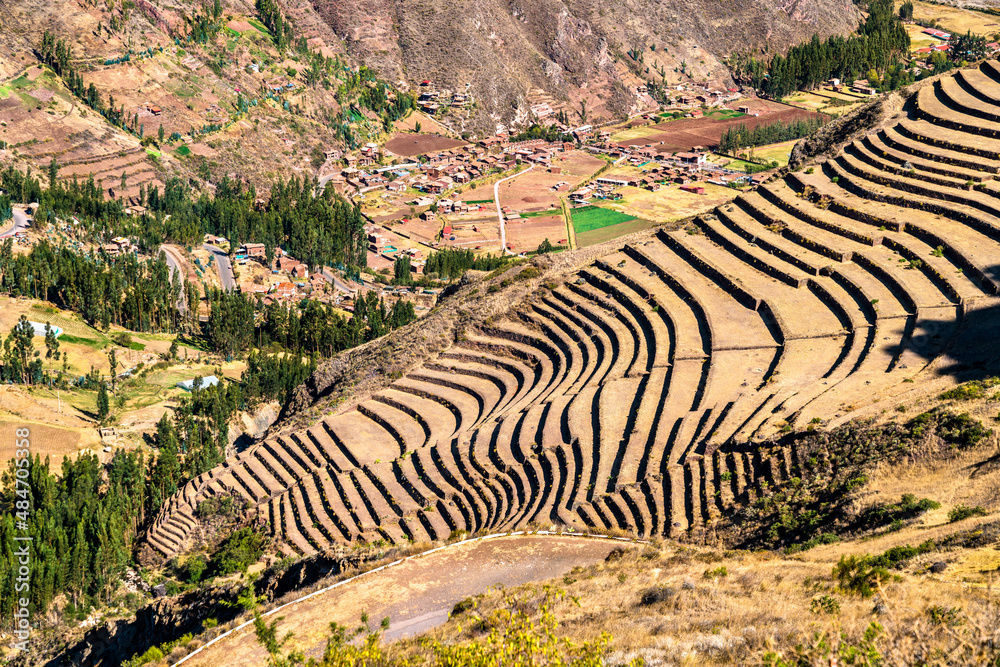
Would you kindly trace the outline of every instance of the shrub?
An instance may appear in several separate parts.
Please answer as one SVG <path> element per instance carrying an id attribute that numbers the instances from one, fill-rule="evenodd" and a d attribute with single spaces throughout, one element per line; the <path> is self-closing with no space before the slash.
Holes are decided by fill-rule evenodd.
<path id="1" fill-rule="evenodd" d="M 223 497 L 213 497 L 205 499 L 198 504 L 195 510 L 195 515 L 200 519 L 204 519 L 216 516 L 230 517 L 234 514 L 237 508 L 233 496 L 225 496 Z"/>
<path id="2" fill-rule="evenodd" d="M 222 575 L 227 575 L 239 571 L 245 572 L 247 568 L 261 557 L 267 544 L 267 537 L 254 531 L 251 527 L 243 527 L 236 531 L 220 544 L 211 561 L 213 572 Z"/>
<path id="3" fill-rule="evenodd" d="M 794 545 L 786 548 L 785 552 L 789 554 L 808 550 L 820 545 L 836 543 L 840 541 L 840 537 L 833 533 L 825 532 L 811 538 L 802 544 Z"/>
<path id="4" fill-rule="evenodd" d="M 836 614 L 840 612 L 840 605 L 836 598 L 825 594 L 812 599 L 810 606 L 810 611 L 815 614 Z"/>
<path id="5" fill-rule="evenodd" d="M 191 558 L 185 563 L 184 570 L 188 582 L 195 584 L 201 580 L 202 575 L 207 567 L 207 562 L 204 556 L 199 554 Z"/>
<path id="6" fill-rule="evenodd" d="M 475 609 L 477 605 L 476 598 L 472 597 L 468 597 L 455 604 L 450 614 L 453 617 L 471 610 Z"/>
<path id="7" fill-rule="evenodd" d="M 870 554 L 843 556 L 833 570 L 833 575 L 842 590 L 869 598 L 873 595 L 879 583 L 891 578 L 889 569 L 900 569 L 912 558 L 936 549 L 937 545 L 934 541 L 929 540 L 917 546 L 904 545 L 892 548 L 877 557 Z"/>
<path id="8" fill-rule="evenodd" d="M 670 600 L 677 596 L 677 591 L 673 587 L 665 586 L 656 586 L 645 590 L 640 599 L 642 605 L 651 605 Z"/>
<path id="9" fill-rule="evenodd" d="M 766 667 L 800 667 L 810 665 L 853 665 L 857 667 L 877 667 L 885 664 L 883 656 L 876 642 L 884 633 L 883 627 L 876 622 L 872 622 L 858 642 L 851 642 L 846 632 L 830 637 L 818 632 L 812 642 L 803 642 L 795 647 L 793 656 L 787 659 L 780 653 L 769 651 L 762 656 L 762 664 Z"/>
<path id="10" fill-rule="evenodd" d="M 914 494 L 904 494 L 898 504 L 884 505 L 874 507 L 861 514 L 854 523 L 855 528 L 865 530 L 879 528 L 919 516 L 930 510 L 940 508 L 940 503 L 926 498 L 918 500 Z"/>
<path id="11" fill-rule="evenodd" d="M 988 390 L 993 388 L 1000 384 L 1000 378 L 994 377 L 989 377 L 982 380 L 977 380 L 965 383 L 946 391 L 939 395 L 939 399 L 944 400 L 972 400 L 986 398 Z"/>
<path id="12" fill-rule="evenodd" d="M 949 522 L 952 523 L 976 516 L 985 516 L 988 512 L 981 506 L 970 507 L 963 505 L 958 505 L 948 513 Z"/>
<path id="13" fill-rule="evenodd" d="M 542 276 L 543 270 L 537 267 L 527 267 L 518 273 L 513 279 L 520 281 L 530 280 Z"/>
<path id="14" fill-rule="evenodd" d="M 936 408 L 915 417 L 907 425 L 910 430 L 911 437 L 919 437 L 928 432 L 936 432 L 946 443 L 965 447 L 974 445 L 993 432 L 986 428 L 978 421 L 972 418 L 968 413 L 956 414 Z"/>
<path id="15" fill-rule="evenodd" d="M 889 579 L 891 575 L 884 567 L 874 564 L 873 559 L 870 555 L 851 556 L 843 556 L 833 570 L 833 575 L 844 592 L 857 594 L 867 598 L 873 596 L 880 583 Z"/>
<path id="16" fill-rule="evenodd" d="M 955 627 L 963 624 L 964 620 L 961 616 L 961 608 L 945 607 L 937 605 L 933 605 L 926 610 L 932 624 L 939 625 L 946 625 L 951 627 Z"/>

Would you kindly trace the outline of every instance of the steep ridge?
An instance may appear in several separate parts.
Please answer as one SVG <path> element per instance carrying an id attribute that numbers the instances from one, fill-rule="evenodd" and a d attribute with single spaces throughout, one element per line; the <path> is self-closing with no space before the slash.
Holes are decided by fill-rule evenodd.
<path id="1" fill-rule="evenodd" d="M 990 155 L 988 108 L 1000 114 L 1000 82 L 996 62 L 979 67 L 919 88 L 897 115 L 851 139 L 831 157 L 806 162 L 679 230 L 637 234 L 592 256 L 577 253 L 557 261 L 584 263 L 563 271 L 522 266 L 464 289 L 470 304 L 476 291 L 497 292 L 500 282 L 531 287 L 494 317 L 470 316 L 448 341 L 442 338 L 402 376 L 336 409 L 329 408 L 330 379 L 311 379 L 313 405 L 292 415 L 302 419 L 325 407 L 328 414 L 299 429 L 286 415 L 286 429 L 191 482 L 170 500 L 149 530 L 147 559 L 165 559 L 191 546 L 198 502 L 217 494 L 241 495 L 267 519 L 280 549 L 289 555 L 314 553 L 334 543 L 444 539 L 453 531 L 493 531 L 552 524 L 699 540 L 710 539 L 718 517 L 758 496 L 763 486 L 798 474 L 801 463 L 793 446 L 760 450 L 753 442 L 796 426 L 831 426 L 891 410 L 901 403 L 994 369 L 991 335 L 1000 316 L 1000 189 L 994 181 L 1000 152 Z M 979 112 L 944 104 L 943 97 L 974 86 Z M 408 341 L 432 335 L 433 320 L 413 326 Z M 323 373 L 343 373 L 346 362 L 338 358 Z M 348 373 L 347 385 L 365 379 Z"/>
<path id="2" fill-rule="evenodd" d="M 421 0 L 311 0 L 316 11 L 342 40 L 349 53 L 392 80 L 403 80 L 413 88 L 426 79 L 445 89 L 465 91 L 466 84 L 477 101 L 477 114 L 468 128 L 492 133 L 494 124 L 528 120 L 530 103 L 550 98 L 570 108 L 572 117 L 584 100 L 589 122 L 622 113 L 621 96 L 613 93 L 618 82 L 632 90 L 646 78 L 669 83 L 712 81 L 721 87 L 732 83 L 723 61 L 732 53 L 756 49 L 784 51 L 788 46 L 808 40 L 815 33 L 825 36 L 848 33 L 857 27 L 861 14 L 850 0 L 796 0 L 778 3 L 760 0 L 737 3 L 708 0 L 639 0 L 627 3 L 604 3 L 593 0 L 552 0 L 499 2 L 495 0 L 461 0 L 438 4 Z M 631 49 L 638 59 L 626 55 Z"/>

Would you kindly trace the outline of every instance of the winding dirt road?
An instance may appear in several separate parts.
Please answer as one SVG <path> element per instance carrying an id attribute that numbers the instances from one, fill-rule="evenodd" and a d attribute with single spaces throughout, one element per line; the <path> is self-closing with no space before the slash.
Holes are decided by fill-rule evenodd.
<path id="1" fill-rule="evenodd" d="M 610 539 L 538 535 L 500 536 L 456 544 L 414 557 L 390 568 L 358 577 L 338 587 L 282 609 L 277 613 L 279 637 L 290 631 L 295 635 L 286 648 L 305 651 L 306 655 L 321 656 L 332 621 L 355 628 L 363 612 L 367 612 L 374 628 L 384 616 L 390 618 L 390 626 L 384 637 L 391 640 L 422 632 L 445 622 L 451 609 L 461 600 L 497 585 L 512 586 L 545 580 L 563 575 L 575 566 L 585 566 L 604 560 L 611 550 L 623 543 Z M 182 661 L 185 667 L 213 667 L 217 665 L 258 667 L 267 663 L 267 653 L 256 643 L 252 625 L 236 632 Z"/>

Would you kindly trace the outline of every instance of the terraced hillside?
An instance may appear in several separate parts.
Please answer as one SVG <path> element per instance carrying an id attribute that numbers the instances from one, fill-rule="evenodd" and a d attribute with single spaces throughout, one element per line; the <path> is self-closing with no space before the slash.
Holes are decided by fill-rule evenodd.
<path id="1" fill-rule="evenodd" d="M 522 281 L 508 273 L 505 283 L 533 287 L 498 316 L 477 318 L 409 372 L 362 400 L 254 446 L 188 484 L 164 509 L 147 535 L 155 557 L 167 557 L 192 546 L 198 502 L 217 494 L 239 494 L 259 511 L 285 554 L 309 554 L 335 543 L 445 539 L 453 530 L 490 531 L 534 524 L 623 529 L 632 533 L 703 539 L 721 514 L 754 498 L 764 485 L 796 474 L 804 464 L 792 447 L 762 449 L 753 442 L 796 425 L 831 427 L 860 416 L 874 416 L 994 367 L 993 337 L 1000 297 L 1000 65 L 992 62 L 919 87 L 894 115 L 852 136 L 835 156 L 804 164 L 680 230 L 647 232 L 594 260 L 577 254 L 556 261 L 587 263 L 567 271 L 520 268 Z M 413 344 L 429 333 L 427 320 L 405 334 Z"/>

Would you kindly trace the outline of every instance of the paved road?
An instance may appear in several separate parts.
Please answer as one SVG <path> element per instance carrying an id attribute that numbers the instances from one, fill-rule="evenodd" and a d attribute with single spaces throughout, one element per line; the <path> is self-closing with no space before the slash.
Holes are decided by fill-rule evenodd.
<path id="1" fill-rule="evenodd" d="M 161 245 L 160 249 L 164 254 L 171 273 L 171 280 L 176 275 L 180 273 L 180 262 L 178 258 L 175 254 L 175 250 L 165 245 Z M 178 310 L 184 315 L 187 311 L 186 294 L 182 288 L 177 304 Z M 180 276 L 182 284 L 185 276 Z"/>
<path id="2" fill-rule="evenodd" d="M 27 228 L 28 224 L 27 215 L 25 211 L 20 209 L 14 208 L 13 211 L 13 227 L 4 233 L 0 234 L 0 238 L 6 238 L 12 236 L 17 232 Z"/>
<path id="3" fill-rule="evenodd" d="M 329 282 L 331 282 L 337 290 L 347 293 L 352 293 L 357 290 L 351 288 L 348 284 L 341 279 L 339 275 L 327 267 L 323 267 L 322 272 L 323 277 Z"/>
<path id="4" fill-rule="evenodd" d="M 445 622 L 451 609 L 461 600 L 500 584 L 508 587 L 560 577 L 577 565 L 585 566 L 602 561 L 618 543 L 610 540 L 526 535 L 502 537 L 460 544 L 410 559 L 394 567 L 362 577 L 277 612 L 279 636 L 294 630 L 294 635 L 287 648 L 304 651 L 306 655 L 321 656 L 331 621 L 355 628 L 363 611 L 367 612 L 374 628 L 386 616 L 391 621 L 384 638 L 390 641 L 422 632 Z M 254 638 L 254 632 L 251 626 L 236 632 L 185 661 L 184 667 L 224 665 L 235 667 L 266 665 L 267 655 Z"/>
<path id="5" fill-rule="evenodd" d="M 214 255 L 221 285 L 225 291 L 230 292 L 235 291 L 235 279 L 231 263 L 228 255 L 222 250 L 216 246 L 208 244 L 203 244 L 203 248 Z"/>
<path id="6" fill-rule="evenodd" d="M 535 166 L 533 163 L 528 169 L 513 175 L 497 181 L 494 186 L 494 197 L 496 209 L 499 221 L 501 246 L 502 252 L 506 254 L 516 254 L 509 250 L 508 251 L 505 232 L 505 223 L 501 208 L 499 194 L 499 185 L 503 182 L 515 178 L 532 170 Z"/>

